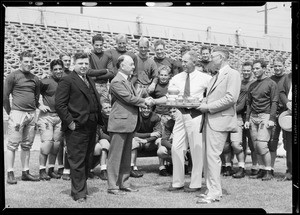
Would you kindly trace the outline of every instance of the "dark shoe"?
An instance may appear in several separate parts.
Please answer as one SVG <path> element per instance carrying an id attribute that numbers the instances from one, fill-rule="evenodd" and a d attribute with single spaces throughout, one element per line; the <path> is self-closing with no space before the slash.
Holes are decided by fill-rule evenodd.
<path id="1" fill-rule="evenodd" d="M 26 181 L 40 181 L 40 179 L 34 176 L 29 173 L 29 170 L 25 171 L 22 171 L 22 175 L 21 180 Z"/>
<path id="2" fill-rule="evenodd" d="M 274 170 L 272 168 L 271 172 L 271 174 L 274 178 Z"/>
<path id="3" fill-rule="evenodd" d="M 48 167 L 48 174 L 51 178 L 58 179 L 62 177 L 54 172 L 54 167 L 50 167 L 49 169 Z"/>
<path id="4" fill-rule="evenodd" d="M 62 177 L 63 180 L 70 180 L 70 174 L 63 174 Z"/>
<path id="5" fill-rule="evenodd" d="M 258 172 L 258 174 L 253 176 L 250 176 L 251 179 L 256 179 L 263 178 L 265 174 L 265 170 L 261 169 L 259 169 Z"/>
<path id="6" fill-rule="evenodd" d="M 119 195 L 125 195 L 126 193 L 126 192 L 116 189 L 110 189 L 106 191 L 110 194 Z"/>
<path id="7" fill-rule="evenodd" d="M 93 173 L 95 172 L 89 172 L 88 174 L 88 178 L 91 179 L 99 179 L 99 177 L 98 176 Z"/>
<path id="8" fill-rule="evenodd" d="M 234 175 L 233 173 L 233 178 L 241 178 L 245 177 L 245 172 L 244 168 L 240 167 L 239 168 L 238 173 L 237 171 Z"/>
<path id="9" fill-rule="evenodd" d="M 221 166 L 221 174 L 222 174 L 226 171 L 226 167 L 225 166 Z"/>
<path id="10" fill-rule="evenodd" d="M 226 168 L 225 166 L 225 173 L 224 171 L 223 176 L 232 176 L 233 172 L 231 166 L 227 166 Z"/>
<path id="11" fill-rule="evenodd" d="M 180 187 L 174 187 L 171 185 L 168 189 L 168 191 L 176 191 L 180 190 L 184 188 L 184 186 Z"/>
<path id="12" fill-rule="evenodd" d="M 62 167 L 63 168 L 58 168 L 57 175 L 58 175 L 62 176 L 63 174 L 63 172 L 64 168 Z"/>
<path id="13" fill-rule="evenodd" d="M 80 198 L 75 201 L 78 203 L 86 203 L 86 198 Z"/>
<path id="14" fill-rule="evenodd" d="M 184 192 L 196 192 L 201 190 L 201 188 L 194 188 L 184 187 Z"/>
<path id="15" fill-rule="evenodd" d="M 250 175 L 253 176 L 257 175 L 259 171 L 258 169 L 251 169 L 251 171 Z"/>
<path id="16" fill-rule="evenodd" d="M 133 170 L 133 168 L 130 172 L 130 177 L 138 178 L 143 176 L 143 172 L 142 174 L 139 170 Z"/>
<path id="17" fill-rule="evenodd" d="M 272 170 L 266 170 L 266 174 L 263 176 L 262 181 L 267 181 L 273 179 L 273 177 L 271 171 Z"/>
<path id="18" fill-rule="evenodd" d="M 47 169 L 40 169 L 39 172 L 39 179 L 42 180 L 47 180 L 47 181 L 51 179 L 50 176 L 47 175 L 46 170 Z"/>
<path id="19" fill-rule="evenodd" d="M 17 184 L 17 181 L 14 176 L 14 172 L 13 171 L 9 171 L 8 173 L 7 171 L 7 183 L 10 184 Z"/>
<path id="20" fill-rule="evenodd" d="M 107 171 L 108 170 L 101 170 L 100 173 L 100 179 L 104 180 L 108 180 Z"/>
<path id="21" fill-rule="evenodd" d="M 172 175 L 173 171 L 173 166 L 174 165 L 170 164 L 165 166 L 166 167 L 166 171 L 170 174 L 168 175 Z"/>
<path id="22" fill-rule="evenodd" d="M 159 171 L 159 175 L 162 176 L 170 176 L 170 175 L 166 169 L 163 169 Z"/>
<path id="23" fill-rule="evenodd" d="M 135 189 L 127 187 L 124 187 L 119 189 L 126 192 L 137 192 L 140 190 L 136 189 Z"/>

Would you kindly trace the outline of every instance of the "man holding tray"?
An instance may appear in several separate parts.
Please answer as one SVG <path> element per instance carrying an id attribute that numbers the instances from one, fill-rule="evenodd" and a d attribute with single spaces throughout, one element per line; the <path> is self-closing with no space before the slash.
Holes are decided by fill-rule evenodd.
<path id="1" fill-rule="evenodd" d="M 191 102 L 192 100 L 199 105 L 201 100 L 203 99 L 203 95 L 210 81 L 211 76 L 207 74 L 198 71 L 195 67 L 198 59 L 198 54 L 194 51 L 189 51 L 182 56 L 182 64 L 184 71 L 176 75 L 170 80 L 169 89 L 175 89 L 179 91 L 179 97 L 182 97 L 182 103 L 178 104 L 178 108 L 175 120 L 175 124 L 173 130 L 173 142 L 171 152 L 173 164 L 173 174 L 172 183 L 168 190 L 173 191 L 184 189 L 185 192 L 193 192 L 201 190 L 202 180 L 203 157 L 202 138 L 202 134 L 199 133 L 201 120 L 202 116 L 200 111 L 195 109 Z M 185 155 L 189 145 L 193 164 L 191 176 L 191 182 L 189 186 L 184 188 L 184 169 Z M 167 96 L 158 99 L 154 99 L 154 104 L 163 104 L 167 102 Z"/>

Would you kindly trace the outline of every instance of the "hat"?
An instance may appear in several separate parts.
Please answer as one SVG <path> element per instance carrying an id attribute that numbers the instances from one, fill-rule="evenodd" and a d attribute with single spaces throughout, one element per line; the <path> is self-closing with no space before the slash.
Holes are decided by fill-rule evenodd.
<path id="1" fill-rule="evenodd" d="M 281 128 L 286 131 L 291 132 L 292 130 L 292 114 L 287 111 L 282 112 L 279 116 L 278 121 Z"/>

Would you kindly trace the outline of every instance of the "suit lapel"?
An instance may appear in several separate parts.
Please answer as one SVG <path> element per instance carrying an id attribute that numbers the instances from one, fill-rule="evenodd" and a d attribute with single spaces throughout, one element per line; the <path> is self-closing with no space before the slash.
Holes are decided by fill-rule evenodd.
<path id="1" fill-rule="evenodd" d="M 74 72 L 73 77 L 72 77 L 74 81 L 74 82 L 83 93 L 88 97 L 89 91 L 88 87 L 86 85 L 76 72 Z"/>
<path id="2" fill-rule="evenodd" d="M 212 79 L 214 80 L 210 83 L 213 85 L 209 86 L 208 93 L 207 95 L 211 93 L 226 77 L 228 73 L 228 70 L 225 71 L 218 75 L 216 82 L 215 83 L 215 79 Z"/>

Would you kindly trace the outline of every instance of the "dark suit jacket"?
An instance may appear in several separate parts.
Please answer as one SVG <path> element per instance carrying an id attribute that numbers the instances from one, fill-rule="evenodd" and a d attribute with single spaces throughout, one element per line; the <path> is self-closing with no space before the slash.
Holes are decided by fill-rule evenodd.
<path id="1" fill-rule="evenodd" d="M 74 70 L 67 76 L 63 77 L 59 83 L 58 87 L 56 91 L 55 100 L 55 108 L 59 116 L 62 121 L 62 130 L 65 131 L 68 129 L 68 125 L 73 121 L 77 123 L 81 126 L 85 124 L 89 118 L 90 110 L 89 105 L 93 101 L 90 95 L 90 91 L 83 81 Z M 97 116 L 98 120 L 98 124 L 103 125 L 101 114 L 101 108 L 99 95 L 95 87 L 95 83 L 91 78 L 87 76 L 90 86 L 94 89 L 96 96 L 98 108 L 98 112 Z"/>
<path id="2" fill-rule="evenodd" d="M 138 106 L 142 106 L 144 102 L 143 98 L 138 97 L 132 84 L 127 80 L 119 73 L 117 74 L 110 84 L 110 91 L 112 95 L 112 109 L 110 115 L 109 114 L 108 129 L 106 129 L 110 132 L 123 133 L 131 133 L 137 128 L 138 116 L 139 111 Z"/>

